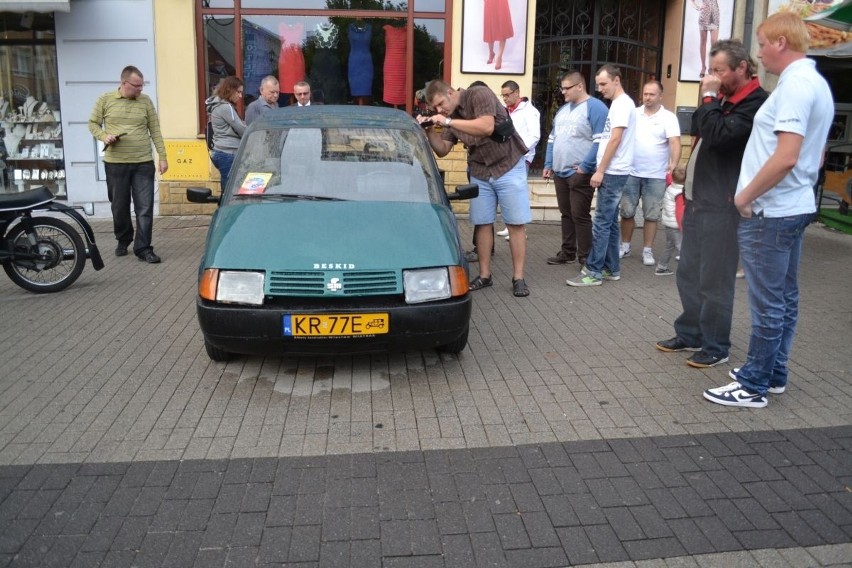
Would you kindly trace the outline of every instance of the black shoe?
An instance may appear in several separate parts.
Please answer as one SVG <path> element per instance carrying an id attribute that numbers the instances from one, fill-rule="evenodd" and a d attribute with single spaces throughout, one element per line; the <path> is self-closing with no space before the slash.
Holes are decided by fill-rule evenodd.
<path id="1" fill-rule="evenodd" d="M 547 259 L 547 264 L 552 265 L 556 265 L 567 264 L 572 263 L 576 261 L 576 257 L 568 255 L 564 251 L 560 250 L 556 255 Z"/>
<path id="2" fill-rule="evenodd" d="M 138 256 L 138 260 L 152 264 L 161 262 L 161 258 L 152 251 L 148 250 L 150 251 L 145 252 Z"/>
<path id="3" fill-rule="evenodd" d="M 116 247 L 115 252 L 115 256 L 118 257 L 126 256 L 128 253 L 128 245 L 126 244 L 119 243 Z"/>
<path id="4" fill-rule="evenodd" d="M 729 360 L 729 356 L 716 355 L 712 355 L 702 351 L 698 352 L 687 359 L 687 365 L 697 368 L 709 368 L 726 362 Z"/>
<path id="5" fill-rule="evenodd" d="M 701 346 L 688 346 L 683 340 L 678 337 L 675 337 L 670 339 L 658 341 L 656 344 L 656 348 L 661 351 L 666 352 L 695 351 L 701 351 Z"/>

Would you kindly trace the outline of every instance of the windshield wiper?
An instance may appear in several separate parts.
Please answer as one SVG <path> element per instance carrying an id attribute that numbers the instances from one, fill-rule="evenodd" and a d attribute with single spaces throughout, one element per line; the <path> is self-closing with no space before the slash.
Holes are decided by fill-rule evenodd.
<path id="1" fill-rule="evenodd" d="M 238 194 L 234 195 L 234 198 L 254 198 L 269 199 L 292 200 L 330 201 L 345 201 L 344 199 L 333 197 L 299 194 L 282 194 L 278 193 L 270 194 L 262 193 L 264 194 Z"/>

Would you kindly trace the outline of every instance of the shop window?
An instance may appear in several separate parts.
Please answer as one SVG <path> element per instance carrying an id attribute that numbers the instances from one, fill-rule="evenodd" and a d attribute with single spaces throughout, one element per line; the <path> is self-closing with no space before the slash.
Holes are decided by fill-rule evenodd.
<path id="1" fill-rule="evenodd" d="M 207 97 L 222 77 L 234 74 L 240 75 L 246 85 L 244 105 L 257 98 L 261 80 L 268 75 L 274 75 L 280 82 L 279 106 L 295 105 L 294 84 L 302 80 L 308 81 L 316 98 L 321 97 L 324 104 L 378 104 L 404 108 L 414 94 L 405 92 L 405 65 L 413 61 L 414 90 L 442 74 L 444 57 L 444 19 L 417 19 L 414 24 L 414 57 L 406 53 L 406 31 L 400 19 L 296 16 L 247 16 L 242 19 L 242 73 L 237 73 L 232 36 L 233 19 L 217 17 L 206 18 L 208 68 Z"/>
<path id="2" fill-rule="evenodd" d="M 242 9 L 318 9 L 341 10 L 374 10 L 407 11 L 407 2 L 403 0 L 394 1 L 390 0 L 241 0 Z"/>
<path id="3" fill-rule="evenodd" d="M 0 192 L 7 193 L 24 191 L 39 186 L 46 186 L 58 196 L 66 197 L 63 141 L 60 113 L 59 91 L 53 14 L 27 14 L 0 12 Z"/>

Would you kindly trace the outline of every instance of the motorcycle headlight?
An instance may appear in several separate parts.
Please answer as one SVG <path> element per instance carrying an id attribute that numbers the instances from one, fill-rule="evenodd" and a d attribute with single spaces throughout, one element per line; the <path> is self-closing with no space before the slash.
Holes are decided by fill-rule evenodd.
<path id="1" fill-rule="evenodd" d="M 216 302 L 258 305 L 263 304 L 265 275 L 263 272 L 231 271 L 220 270 L 216 292 Z"/>
<path id="2" fill-rule="evenodd" d="M 451 298 L 451 287 L 449 275 L 446 267 L 428 269 L 403 271 L 403 276 L 405 296 L 405 301 L 410 304 Z"/>

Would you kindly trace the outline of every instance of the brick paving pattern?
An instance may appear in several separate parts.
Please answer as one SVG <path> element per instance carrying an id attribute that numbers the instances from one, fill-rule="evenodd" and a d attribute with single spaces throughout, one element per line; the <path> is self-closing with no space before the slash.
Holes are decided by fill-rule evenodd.
<path id="1" fill-rule="evenodd" d="M 206 218 L 162 218 L 155 221 L 155 247 L 165 262 L 157 267 L 110 255 L 114 246 L 108 222 L 95 222 L 108 267 L 97 274 L 89 266 L 77 283 L 61 294 L 36 297 L 0 279 L 0 342 L 0 566 L 568 566 L 849 566 L 852 555 L 852 392 L 850 388 L 852 312 L 849 289 L 852 239 L 817 226 L 808 229 L 801 273 L 801 320 L 791 359 L 791 387 L 762 410 L 727 409 L 702 401 L 701 390 L 727 382 L 727 369 L 690 370 L 681 355 L 656 353 L 652 342 L 669 337 L 679 306 L 674 278 L 658 278 L 636 258 L 622 261 L 623 280 L 593 289 L 572 290 L 563 283 L 579 266 L 549 266 L 543 261 L 558 249 L 558 226 L 530 225 L 527 279 L 533 296 L 519 300 L 511 295 L 509 256 L 505 242 L 497 242 L 494 288 L 476 292 L 470 346 L 459 357 L 426 352 L 343 358 L 237 358 L 225 365 L 208 360 L 194 316 L 195 276 L 206 232 Z M 731 366 L 743 362 L 749 329 L 745 281 L 737 281 Z M 471 235 L 466 221 L 460 221 L 466 243 Z"/>

